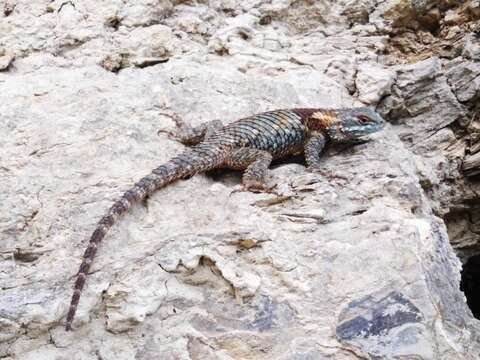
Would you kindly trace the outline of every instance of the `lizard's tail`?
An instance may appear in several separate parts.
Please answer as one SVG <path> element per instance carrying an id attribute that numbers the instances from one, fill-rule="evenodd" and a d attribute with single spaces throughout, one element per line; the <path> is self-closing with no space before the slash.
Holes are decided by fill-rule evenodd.
<path id="1" fill-rule="evenodd" d="M 139 181 L 118 200 L 113 205 L 108 212 L 99 222 L 89 241 L 89 244 L 83 255 L 83 260 L 78 272 L 71 301 L 66 320 L 66 331 L 71 330 L 72 322 L 76 312 L 82 290 L 84 286 L 88 272 L 95 256 L 98 246 L 108 231 L 119 217 L 128 211 L 133 204 L 140 201 L 157 190 L 176 180 L 190 176 L 196 173 L 205 171 L 216 167 L 221 161 L 214 156 L 207 158 L 190 153 L 189 155 L 183 154 L 156 168 L 148 175 L 144 177 Z"/>

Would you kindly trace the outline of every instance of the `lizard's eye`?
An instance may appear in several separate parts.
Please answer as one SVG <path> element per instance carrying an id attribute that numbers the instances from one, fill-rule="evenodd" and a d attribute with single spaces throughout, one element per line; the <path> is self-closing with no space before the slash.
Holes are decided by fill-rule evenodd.
<path id="1" fill-rule="evenodd" d="M 357 115 L 357 118 L 361 124 L 365 124 L 370 122 L 370 118 L 368 116 L 364 115 Z"/>

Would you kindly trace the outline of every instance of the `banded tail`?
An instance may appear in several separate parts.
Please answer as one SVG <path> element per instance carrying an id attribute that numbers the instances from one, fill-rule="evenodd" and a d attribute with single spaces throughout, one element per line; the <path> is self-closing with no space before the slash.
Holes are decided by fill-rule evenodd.
<path id="1" fill-rule="evenodd" d="M 79 301 L 81 293 L 85 283 L 87 275 L 96 253 L 98 246 L 108 231 L 120 216 L 127 212 L 133 204 L 140 201 L 157 190 L 176 180 L 183 178 L 217 167 L 222 161 L 219 155 L 221 153 L 215 149 L 202 150 L 200 146 L 197 152 L 193 149 L 178 156 L 153 170 L 150 174 L 144 177 L 139 181 L 118 200 L 113 205 L 108 212 L 99 222 L 89 241 L 89 244 L 83 255 L 83 260 L 78 272 L 71 301 L 66 320 L 66 331 L 70 331 Z"/>

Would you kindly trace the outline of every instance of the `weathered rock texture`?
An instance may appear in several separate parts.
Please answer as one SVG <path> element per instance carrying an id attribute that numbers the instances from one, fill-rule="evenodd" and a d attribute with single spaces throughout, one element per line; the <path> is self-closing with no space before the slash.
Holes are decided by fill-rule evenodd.
<path id="1" fill-rule="evenodd" d="M 415 0 L 271 1 L 214 1 L 194 2 L 159 0 L 125 1 L 6 1 L 0 2 L 0 175 L 0 359 L 370 359 L 477 359 L 480 352 L 480 328 L 459 288 L 461 264 L 453 249 L 465 263 L 480 253 L 480 187 L 476 176 L 480 171 L 480 119 L 478 115 L 480 47 L 476 30 L 480 9 L 477 1 Z M 71 333 L 62 329 L 76 272 L 89 234 L 112 202 L 136 180 L 183 148 L 157 131 L 175 126 L 162 112 L 176 112 L 193 125 L 212 119 L 228 121 L 264 110 L 300 106 L 342 107 L 362 104 L 375 105 L 391 124 L 373 142 L 351 148 L 330 148 L 322 165 L 328 177 L 306 172 L 300 161 L 278 163 L 271 172 L 283 196 L 230 192 L 241 182 L 238 172 L 216 172 L 175 183 L 136 207 L 112 229 L 100 248 Z M 463 285 L 474 288 L 475 278 Z"/>

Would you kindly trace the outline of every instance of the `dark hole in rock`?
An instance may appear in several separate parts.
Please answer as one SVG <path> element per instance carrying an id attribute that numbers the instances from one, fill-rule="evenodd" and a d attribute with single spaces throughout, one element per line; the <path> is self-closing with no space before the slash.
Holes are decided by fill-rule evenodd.
<path id="1" fill-rule="evenodd" d="M 224 8 L 223 10 L 222 8 L 222 11 L 226 16 L 231 17 L 235 17 L 236 15 L 235 9 Z"/>
<path id="2" fill-rule="evenodd" d="M 108 27 L 112 28 L 116 31 L 118 30 L 121 24 L 121 19 L 118 17 L 114 15 L 115 16 L 111 16 L 106 19 L 105 24 Z"/>
<path id="3" fill-rule="evenodd" d="M 17 249 L 13 256 L 16 261 L 21 262 L 28 263 L 36 261 L 42 254 L 31 251 L 22 251 L 19 249 Z"/>
<path id="4" fill-rule="evenodd" d="M 478 200 L 470 199 L 455 207 L 451 207 L 449 212 L 444 217 L 448 232 L 451 244 L 462 264 L 460 290 L 463 291 L 467 300 L 467 304 L 471 310 L 474 317 L 480 320 L 480 220 L 480 205 Z"/>
<path id="5" fill-rule="evenodd" d="M 461 274 L 461 279 L 460 288 L 464 293 L 467 299 L 467 303 L 473 314 L 475 318 L 480 319 L 480 255 L 476 255 L 471 257 L 470 257 L 464 265 Z"/>
<path id="6" fill-rule="evenodd" d="M 240 37 L 244 40 L 248 40 L 250 37 L 251 36 L 247 33 L 243 31 L 239 31 L 238 33 Z"/>
<path id="7" fill-rule="evenodd" d="M 259 20 L 259 24 L 262 25 L 267 25 L 271 23 L 272 21 L 272 17 L 270 15 L 266 15 L 264 16 Z"/>
<path id="8" fill-rule="evenodd" d="M 165 63 L 169 61 L 169 58 L 162 59 L 162 58 L 154 58 L 150 59 L 144 59 L 136 64 L 136 67 L 141 68 L 145 68 L 151 66 L 157 65 L 158 64 Z"/>
<path id="9" fill-rule="evenodd" d="M 7 2 L 4 4 L 4 8 L 3 12 L 5 17 L 7 17 L 11 14 L 12 14 L 15 8 L 16 4 Z"/>

